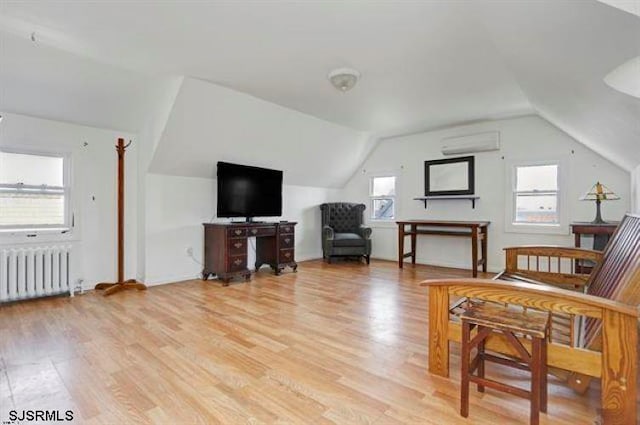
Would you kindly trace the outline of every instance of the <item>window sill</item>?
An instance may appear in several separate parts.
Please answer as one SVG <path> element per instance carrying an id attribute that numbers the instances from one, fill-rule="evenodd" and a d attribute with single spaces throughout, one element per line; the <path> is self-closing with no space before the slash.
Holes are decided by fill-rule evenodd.
<path id="1" fill-rule="evenodd" d="M 47 229 L 13 230 L 5 229 L 0 230 L 0 246 L 26 245 L 68 242 L 72 242 L 78 240 L 79 234 L 72 229 L 60 228 L 49 228 Z"/>
<path id="2" fill-rule="evenodd" d="M 397 228 L 396 219 L 391 219 L 389 220 L 371 220 L 368 224 L 369 227 L 374 228 Z"/>
<path id="3" fill-rule="evenodd" d="M 510 233 L 537 234 L 560 235 L 569 235 L 569 229 L 567 225 L 560 224 L 548 225 L 542 224 L 508 223 L 505 228 L 505 232 Z"/>
<path id="4" fill-rule="evenodd" d="M 0 235 L 10 235 L 21 236 L 28 235 L 51 234 L 61 234 L 70 233 L 72 229 L 64 227 L 58 228 L 44 228 L 22 229 L 0 229 Z"/>

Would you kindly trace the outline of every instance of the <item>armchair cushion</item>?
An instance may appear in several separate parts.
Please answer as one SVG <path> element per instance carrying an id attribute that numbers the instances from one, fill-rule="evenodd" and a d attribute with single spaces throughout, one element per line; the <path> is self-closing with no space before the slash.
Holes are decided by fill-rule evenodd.
<path id="1" fill-rule="evenodd" d="M 363 237 L 355 233 L 335 233 L 334 238 L 333 245 L 337 247 L 356 247 L 365 246 L 366 242 Z"/>

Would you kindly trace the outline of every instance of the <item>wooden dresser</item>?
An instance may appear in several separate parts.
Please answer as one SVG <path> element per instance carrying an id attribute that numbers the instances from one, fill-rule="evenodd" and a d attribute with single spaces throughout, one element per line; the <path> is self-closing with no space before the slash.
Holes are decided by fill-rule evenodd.
<path id="1" fill-rule="evenodd" d="M 263 264 L 269 264 L 277 276 L 287 265 L 296 271 L 295 252 L 295 222 L 288 222 L 270 223 L 265 222 L 261 223 L 204 223 L 204 265 L 202 277 L 205 281 L 209 276 L 214 275 L 224 282 L 225 287 L 233 277 L 243 277 L 249 281 L 251 274 L 247 262 L 250 237 L 256 237 L 256 259 L 255 266 L 256 272 Z"/>

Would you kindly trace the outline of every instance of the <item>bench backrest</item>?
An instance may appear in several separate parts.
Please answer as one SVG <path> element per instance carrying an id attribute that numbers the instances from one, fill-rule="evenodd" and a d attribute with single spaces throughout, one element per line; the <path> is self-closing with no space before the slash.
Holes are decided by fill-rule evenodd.
<path id="1" fill-rule="evenodd" d="M 617 301 L 636 306 L 640 304 L 640 215 L 626 214 L 604 250 L 603 257 L 591 274 L 587 286 L 588 294 Z M 584 346 L 593 349 L 599 349 L 601 345 L 600 335 L 601 327 L 601 320 L 588 318 L 585 322 L 585 333 Z"/>

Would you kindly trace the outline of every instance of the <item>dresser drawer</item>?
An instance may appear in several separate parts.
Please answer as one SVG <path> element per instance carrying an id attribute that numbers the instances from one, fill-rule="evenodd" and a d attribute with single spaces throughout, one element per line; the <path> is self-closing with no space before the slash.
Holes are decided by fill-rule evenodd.
<path id="1" fill-rule="evenodd" d="M 280 233 L 282 234 L 286 234 L 293 233 L 294 229 L 294 225 L 288 224 L 283 224 L 281 225 L 280 226 Z"/>
<path id="2" fill-rule="evenodd" d="M 228 257 L 227 270 L 228 272 L 241 271 L 247 269 L 247 255 L 236 255 Z"/>
<path id="3" fill-rule="evenodd" d="M 234 256 L 237 255 L 247 255 L 247 238 L 230 238 L 228 241 L 228 247 L 230 255 Z"/>
<path id="4" fill-rule="evenodd" d="M 294 235 L 292 234 L 283 234 L 279 236 L 280 248 L 282 249 L 293 248 L 294 246 Z"/>
<path id="5" fill-rule="evenodd" d="M 248 233 L 247 231 L 248 236 L 270 236 L 275 235 L 276 230 L 274 226 L 270 226 L 272 227 L 254 227 L 248 228 Z"/>
<path id="6" fill-rule="evenodd" d="M 232 227 L 228 229 L 227 230 L 227 236 L 230 237 L 246 237 L 247 235 L 247 229 L 243 227 Z"/>
<path id="7" fill-rule="evenodd" d="M 279 262 L 284 263 L 289 262 L 293 262 L 294 260 L 294 250 L 292 249 L 281 249 L 279 253 Z"/>

